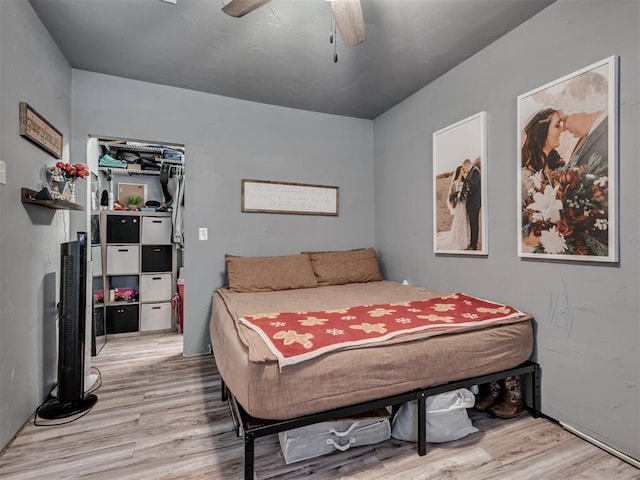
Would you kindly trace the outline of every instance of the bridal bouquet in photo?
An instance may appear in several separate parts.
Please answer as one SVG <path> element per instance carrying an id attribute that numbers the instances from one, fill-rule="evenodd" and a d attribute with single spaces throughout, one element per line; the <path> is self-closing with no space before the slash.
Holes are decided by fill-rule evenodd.
<path id="1" fill-rule="evenodd" d="M 455 190 L 451 191 L 449 195 L 449 201 L 452 207 L 455 208 L 458 204 L 463 202 L 465 201 L 463 189 L 463 184 L 461 184 L 457 186 Z"/>
<path id="2" fill-rule="evenodd" d="M 522 171 L 522 232 L 523 244 L 533 253 L 602 256 L 608 256 L 609 223 L 608 218 L 608 165 L 606 159 L 595 155 L 586 166 L 570 169 L 557 169 L 546 175 L 541 171 L 534 173 Z"/>

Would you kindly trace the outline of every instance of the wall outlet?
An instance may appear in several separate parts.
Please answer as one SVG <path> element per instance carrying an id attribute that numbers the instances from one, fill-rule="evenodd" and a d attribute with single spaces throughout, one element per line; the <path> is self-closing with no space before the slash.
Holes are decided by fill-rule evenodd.
<path id="1" fill-rule="evenodd" d="M 208 229 L 206 228 L 201 227 L 200 229 L 199 227 L 199 240 L 202 241 L 206 241 L 208 238 Z"/>

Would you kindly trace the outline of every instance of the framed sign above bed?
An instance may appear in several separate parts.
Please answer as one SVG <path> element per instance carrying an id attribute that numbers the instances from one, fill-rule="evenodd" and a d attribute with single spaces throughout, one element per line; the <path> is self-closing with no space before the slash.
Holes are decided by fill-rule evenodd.
<path id="1" fill-rule="evenodd" d="M 339 187 L 331 186 L 247 179 L 242 179 L 241 190 L 241 212 L 302 214 L 338 216 Z"/>

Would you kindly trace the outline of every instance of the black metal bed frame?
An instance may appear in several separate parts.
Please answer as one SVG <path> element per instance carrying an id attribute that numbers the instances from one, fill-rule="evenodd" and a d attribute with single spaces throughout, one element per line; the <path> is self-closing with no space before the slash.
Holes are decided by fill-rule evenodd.
<path id="1" fill-rule="evenodd" d="M 381 407 L 396 406 L 409 401 L 418 400 L 418 454 L 422 456 L 426 455 L 426 400 L 429 396 L 471 386 L 518 375 L 523 378 L 525 407 L 530 411 L 533 417 L 539 417 L 541 405 L 540 383 L 540 369 L 538 364 L 529 360 L 519 366 L 490 374 L 479 376 L 418 389 L 403 393 L 369 401 L 285 420 L 265 420 L 251 417 L 235 399 L 222 379 L 222 401 L 228 401 L 230 410 L 238 435 L 244 437 L 244 480 L 253 480 L 254 472 L 254 445 L 255 439 L 288 430 L 325 421 L 348 417 Z"/>

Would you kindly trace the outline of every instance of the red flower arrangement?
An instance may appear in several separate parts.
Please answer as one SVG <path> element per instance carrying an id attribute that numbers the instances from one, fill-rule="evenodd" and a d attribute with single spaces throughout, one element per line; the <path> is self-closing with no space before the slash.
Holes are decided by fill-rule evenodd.
<path id="1" fill-rule="evenodd" d="M 73 181 L 78 178 L 84 178 L 90 175 L 89 169 L 82 163 L 77 163 L 73 165 L 59 161 L 53 166 L 50 169 L 53 179 L 58 182 L 65 181 Z"/>
<path id="2" fill-rule="evenodd" d="M 51 194 L 54 198 L 75 201 L 75 180 L 79 178 L 84 178 L 89 176 L 90 172 L 86 166 L 80 162 L 73 165 L 59 161 L 47 170 L 47 182 L 50 187 Z"/>

